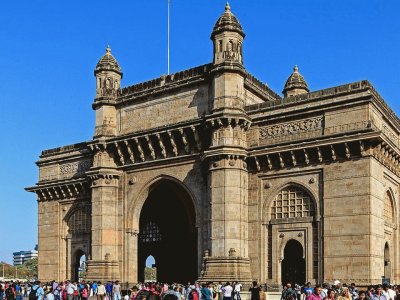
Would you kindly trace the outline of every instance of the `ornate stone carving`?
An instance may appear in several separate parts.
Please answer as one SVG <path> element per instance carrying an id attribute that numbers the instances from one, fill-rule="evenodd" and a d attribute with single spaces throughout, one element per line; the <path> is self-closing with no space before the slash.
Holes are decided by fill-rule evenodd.
<path id="1" fill-rule="evenodd" d="M 92 161 L 90 160 L 85 160 L 81 161 L 73 162 L 71 163 L 61 164 L 59 168 L 60 174 L 62 178 L 70 176 L 74 176 L 81 175 L 86 171 L 92 166 Z"/>
<path id="2" fill-rule="evenodd" d="M 260 133 L 260 140 L 264 142 L 268 143 L 268 140 L 273 140 L 279 138 L 285 138 L 289 139 L 294 136 L 299 135 L 303 136 L 302 133 L 312 132 L 316 132 L 322 135 L 323 121 L 323 117 L 321 116 L 319 117 L 306 119 L 285 123 L 268 126 L 259 129 Z"/>

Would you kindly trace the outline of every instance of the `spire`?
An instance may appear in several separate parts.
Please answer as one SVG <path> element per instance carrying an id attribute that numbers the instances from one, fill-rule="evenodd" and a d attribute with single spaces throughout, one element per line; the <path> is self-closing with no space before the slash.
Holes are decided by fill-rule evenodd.
<path id="1" fill-rule="evenodd" d="M 230 6 L 229 2 L 226 2 L 225 11 L 226 12 L 230 12 L 231 9 Z"/>
<path id="2" fill-rule="evenodd" d="M 299 72 L 298 66 L 296 64 L 293 69 L 293 73 L 291 74 L 287 80 L 285 85 L 283 91 L 284 96 L 287 97 L 294 96 L 299 94 L 308 93 L 309 91 L 308 86 L 304 78 Z"/>

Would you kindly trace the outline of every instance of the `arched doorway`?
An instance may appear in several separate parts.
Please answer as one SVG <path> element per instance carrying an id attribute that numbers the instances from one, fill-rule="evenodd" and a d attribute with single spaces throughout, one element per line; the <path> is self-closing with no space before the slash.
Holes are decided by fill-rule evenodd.
<path id="1" fill-rule="evenodd" d="M 82 280 L 86 275 L 86 254 L 81 250 L 77 250 L 75 254 L 75 259 L 73 265 L 73 280 L 78 282 Z"/>
<path id="2" fill-rule="evenodd" d="M 195 212 L 193 201 L 188 193 L 182 186 L 175 182 L 170 180 L 162 180 L 154 184 L 150 189 L 149 194 L 142 208 L 139 221 L 138 256 L 138 279 L 143 282 L 146 259 L 151 255 L 156 258 L 155 265 L 157 272 L 157 280 L 161 282 L 183 282 L 194 281 L 197 277 L 197 234 L 195 225 L 196 221 Z"/>
<path id="3" fill-rule="evenodd" d="M 146 260 L 145 263 L 144 278 L 144 282 L 157 282 L 157 271 L 155 258 L 151 255 L 149 255 Z"/>
<path id="4" fill-rule="evenodd" d="M 282 284 L 285 285 L 290 282 L 291 283 L 296 283 L 301 285 L 305 283 L 306 277 L 305 259 L 303 257 L 303 248 L 301 244 L 297 241 L 292 239 L 288 241 L 284 249 L 284 258 L 282 262 Z"/>
<path id="5" fill-rule="evenodd" d="M 384 248 L 384 275 L 385 279 L 389 279 L 390 281 L 391 275 L 391 268 L 390 253 L 389 246 L 387 242 L 386 241 Z"/>

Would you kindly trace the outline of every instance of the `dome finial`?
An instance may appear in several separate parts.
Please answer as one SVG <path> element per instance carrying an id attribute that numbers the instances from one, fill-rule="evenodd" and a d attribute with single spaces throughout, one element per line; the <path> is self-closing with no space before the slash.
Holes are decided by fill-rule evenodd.
<path id="1" fill-rule="evenodd" d="M 303 76 L 299 73 L 297 64 L 295 65 L 293 69 L 293 73 L 288 78 L 284 87 L 283 93 L 285 97 L 288 97 L 297 95 L 310 92 L 307 84 Z"/>
<path id="2" fill-rule="evenodd" d="M 111 53 L 111 49 L 108 43 L 106 50 L 106 53 Z"/>
<path id="3" fill-rule="evenodd" d="M 226 2 L 225 10 L 226 12 L 230 12 L 231 9 L 230 6 L 229 2 Z"/>

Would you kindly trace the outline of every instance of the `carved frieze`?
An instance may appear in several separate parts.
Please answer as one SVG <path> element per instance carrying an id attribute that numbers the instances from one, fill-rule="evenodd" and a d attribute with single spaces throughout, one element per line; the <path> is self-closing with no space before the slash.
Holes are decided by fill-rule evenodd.
<path id="1" fill-rule="evenodd" d="M 319 135 L 322 135 L 323 123 L 323 116 L 305 119 L 284 123 L 268 126 L 260 128 L 260 142 L 263 144 L 267 144 L 278 141 L 290 140 L 298 138 L 311 137 Z"/>
<path id="2" fill-rule="evenodd" d="M 64 178 L 82 175 L 83 173 L 89 169 L 92 165 L 92 161 L 90 160 L 81 160 L 83 161 L 78 161 L 69 163 L 61 164 L 59 167 L 60 179 Z"/>

